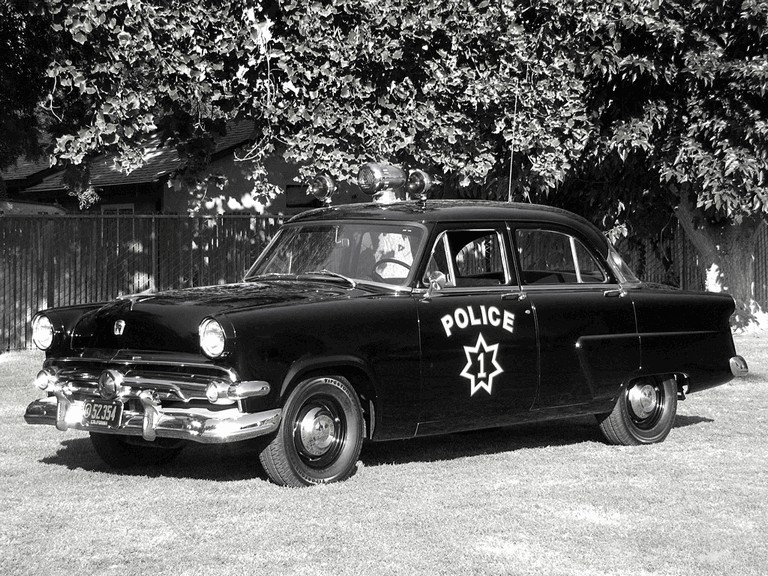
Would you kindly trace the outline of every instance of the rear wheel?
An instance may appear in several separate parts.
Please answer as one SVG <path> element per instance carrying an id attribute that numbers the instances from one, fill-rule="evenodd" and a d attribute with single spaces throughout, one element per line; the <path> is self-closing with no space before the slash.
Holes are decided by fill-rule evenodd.
<path id="1" fill-rule="evenodd" d="M 284 407 L 281 424 L 276 436 L 260 454 L 260 461 L 271 480 L 278 484 L 296 487 L 345 480 L 354 474 L 364 435 L 364 425 L 359 398 L 348 381 L 340 376 L 312 378 L 301 382 L 290 395 Z"/>
<path id="2" fill-rule="evenodd" d="M 624 389 L 611 413 L 598 416 L 599 427 L 609 443 L 621 445 L 637 445 L 654 443 L 663 441 L 669 433 L 674 423 L 677 404 L 677 381 L 672 377 L 663 378 L 649 377 L 630 382 Z"/>
<path id="3" fill-rule="evenodd" d="M 93 447 L 100 458 L 111 467 L 119 469 L 147 465 L 160 465 L 168 463 L 178 456 L 184 445 L 182 441 L 169 439 L 158 439 L 153 442 L 149 442 L 139 438 L 91 432 L 90 436 Z"/>

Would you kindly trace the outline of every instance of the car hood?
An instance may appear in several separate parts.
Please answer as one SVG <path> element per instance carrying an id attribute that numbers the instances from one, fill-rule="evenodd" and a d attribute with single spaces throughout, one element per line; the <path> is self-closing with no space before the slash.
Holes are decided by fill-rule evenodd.
<path id="1" fill-rule="evenodd" d="M 254 310 L 265 307 L 289 306 L 314 302 L 355 298 L 372 295 L 371 291 L 333 282 L 317 281 L 278 281 L 253 282 L 186 289 L 125 297 L 84 314 L 73 328 L 72 348 L 94 348 L 114 350 L 123 349 L 192 352 L 198 352 L 198 327 L 202 319 L 209 316 L 219 317 L 233 311 Z"/>

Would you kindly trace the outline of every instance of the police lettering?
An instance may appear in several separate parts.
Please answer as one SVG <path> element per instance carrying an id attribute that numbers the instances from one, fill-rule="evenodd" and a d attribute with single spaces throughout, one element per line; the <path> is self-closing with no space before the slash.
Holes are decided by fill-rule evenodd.
<path id="1" fill-rule="evenodd" d="M 478 308 L 474 306 L 469 306 L 456 309 L 453 313 L 444 315 L 441 320 L 444 329 L 447 337 L 451 336 L 455 328 L 462 330 L 472 326 L 489 326 L 500 327 L 510 333 L 514 332 L 514 314 L 508 311 L 500 311 L 497 307 L 493 306 L 486 307 L 482 305 Z"/>

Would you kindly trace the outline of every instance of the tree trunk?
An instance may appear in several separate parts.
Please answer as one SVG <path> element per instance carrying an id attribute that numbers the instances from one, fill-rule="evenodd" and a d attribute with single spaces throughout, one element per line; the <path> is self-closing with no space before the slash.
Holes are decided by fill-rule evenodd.
<path id="1" fill-rule="evenodd" d="M 752 216 L 743 218 L 740 224 L 729 222 L 722 224 L 708 223 L 701 213 L 695 209 L 692 203 L 682 197 L 676 213 L 681 225 L 697 251 L 707 275 L 706 290 L 717 292 L 726 291 L 736 300 L 736 310 L 732 323 L 737 327 L 743 327 L 756 320 L 755 314 L 760 313 L 760 307 L 755 299 L 754 280 L 754 266 L 757 235 L 763 222 L 762 216 Z"/>

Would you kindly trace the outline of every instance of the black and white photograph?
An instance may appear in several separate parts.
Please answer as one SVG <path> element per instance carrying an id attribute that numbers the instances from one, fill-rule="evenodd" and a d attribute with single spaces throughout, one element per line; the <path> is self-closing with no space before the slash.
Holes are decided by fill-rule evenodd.
<path id="1" fill-rule="evenodd" d="M 0 553 L 3 576 L 140 575 L 764 576 L 768 567 L 768 0 L 0 0 Z"/>

